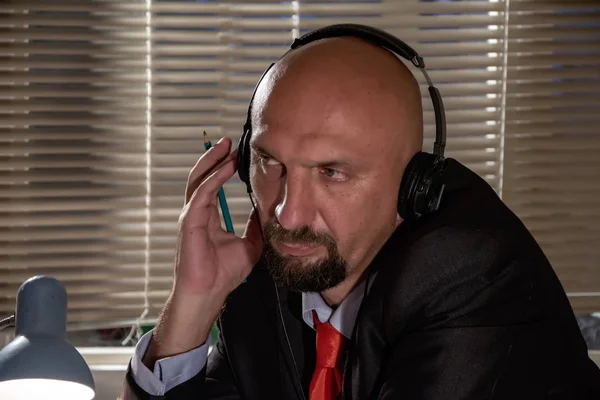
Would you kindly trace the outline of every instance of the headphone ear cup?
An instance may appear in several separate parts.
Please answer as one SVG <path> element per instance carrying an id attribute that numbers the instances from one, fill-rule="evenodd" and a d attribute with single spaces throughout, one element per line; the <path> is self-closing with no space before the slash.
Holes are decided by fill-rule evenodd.
<path id="1" fill-rule="evenodd" d="M 415 219 L 414 206 L 414 201 L 412 201 L 418 182 L 420 181 L 419 176 L 422 171 L 423 157 L 424 159 L 423 152 L 418 152 L 413 157 L 405 169 L 401 182 L 398 200 L 398 212 L 402 219 L 406 220 Z"/>
<path id="2" fill-rule="evenodd" d="M 411 160 L 407 166 L 404 173 L 400 188 L 398 202 L 398 211 L 401 217 L 405 220 L 413 220 L 430 213 L 436 211 L 439 207 L 444 188 L 444 181 L 445 161 L 438 159 L 435 155 L 423 152 L 418 152 Z"/>
<path id="3" fill-rule="evenodd" d="M 248 193 L 251 193 L 250 176 L 250 155 L 248 143 L 250 138 L 250 130 L 244 125 L 244 132 L 239 140 L 237 158 L 237 165 L 238 175 L 241 180 L 245 183 L 247 187 Z"/>

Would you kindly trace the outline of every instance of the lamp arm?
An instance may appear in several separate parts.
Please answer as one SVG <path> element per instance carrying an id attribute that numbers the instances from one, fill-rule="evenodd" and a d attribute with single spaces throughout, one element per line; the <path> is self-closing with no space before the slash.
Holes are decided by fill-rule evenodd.
<path id="1" fill-rule="evenodd" d="M 1 320 L 0 321 L 0 330 L 2 330 L 8 327 L 14 326 L 15 324 L 15 316 L 13 315 L 9 317 Z"/>

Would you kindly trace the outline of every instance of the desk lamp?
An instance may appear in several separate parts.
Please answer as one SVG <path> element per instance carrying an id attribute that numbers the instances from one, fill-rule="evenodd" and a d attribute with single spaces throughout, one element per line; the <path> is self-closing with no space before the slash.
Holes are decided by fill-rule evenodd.
<path id="1" fill-rule="evenodd" d="M 45 276 L 35 276 L 24 282 L 18 291 L 15 324 L 15 339 L 0 351 L 0 399 L 7 400 L 28 399 L 92 400 L 94 396 L 94 383 L 92 374 L 84 359 L 76 349 L 66 341 L 66 324 L 67 294 L 62 284 L 54 278 Z"/>

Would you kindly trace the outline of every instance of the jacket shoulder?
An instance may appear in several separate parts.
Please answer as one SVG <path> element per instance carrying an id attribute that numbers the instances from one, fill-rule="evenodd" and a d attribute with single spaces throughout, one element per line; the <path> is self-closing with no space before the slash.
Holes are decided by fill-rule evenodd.
<path id="1" fill-rule="evenodd" d="M 417 329 L 421 326 L 445 326 L 449 323 L 517 323 L 521 320 L 529 320 L 544 310 L 543 299 L 547 295 L 561 298 L 564 293 L 548 261 L 537 243 L 518 217 L 506 206 L 487 183 L 461 165 L 452 165 L 450 187 L 438 212 L 421 220 L 401 225 L 384 248 L 384 254 L 380 259 L 379 273 L 373 287 L 376 292 L 383 293 L 382 305 L 394 329 L 409 326 Z M 552 290 L 541 292 L 539 285 Z M 508 310 L 519 310 L 511 316 Z"/>

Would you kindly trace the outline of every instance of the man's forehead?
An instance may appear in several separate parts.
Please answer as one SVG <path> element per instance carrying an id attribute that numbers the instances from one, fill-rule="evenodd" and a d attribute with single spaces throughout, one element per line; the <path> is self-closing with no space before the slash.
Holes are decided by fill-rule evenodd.
<path id="1" fill-rule="evenodd" d="M 341 88 L 334 85 L 329 86 L 316 84 L 312 82 L 294 81 L 267 86 L 260 89 L 253 104 L 252 125 L 258 133 L 263 130 L 276 132 L 283 131 L 301 133 L 305 136 L 317 137 L 321 135 L 333 136 L 340 135 L 353 135 L 368 129 L 372 126 L 377 114 L 374 109 L 373 99 L 349 88 Z"/>

